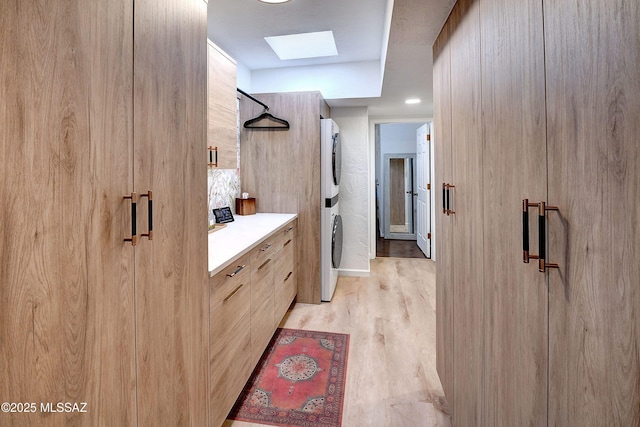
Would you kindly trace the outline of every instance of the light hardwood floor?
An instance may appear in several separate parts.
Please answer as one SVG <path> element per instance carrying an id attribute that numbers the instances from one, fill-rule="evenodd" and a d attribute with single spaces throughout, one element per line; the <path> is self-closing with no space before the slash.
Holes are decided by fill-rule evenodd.
<path id="1" fill-rule="evenodd" d="M 451 425 L 441 385 L 436 370 L 435 263 L 425 259 L 380 258 L 371 261 L 371 277 L 340 277 L 332 303 L 310 304 L 296 304 L 281 323 L 280 327 L 345 333 L 351 334 L 342 425 L 346 427 L 419 427 Z M 262 425 L 227 420 L 223 427 L 257 427 Z"/>

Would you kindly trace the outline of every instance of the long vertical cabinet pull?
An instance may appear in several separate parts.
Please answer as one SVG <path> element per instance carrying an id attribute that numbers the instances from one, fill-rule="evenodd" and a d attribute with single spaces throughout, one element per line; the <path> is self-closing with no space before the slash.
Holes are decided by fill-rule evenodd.
<path id="1" fill-rule="evenodd" d="M 546 211 L 552 210 L 555 211 L 559 211 L 558 207 L 552 206 L 546 206 L 545 202 L 542 200 L 539 204 L 539 238 L 540 246 L 539 265 L 538 270 L 544 273 L 547 268 L 559 268 L 559 265 L 556 263 L 546 263 Z"/>
<path id="2" fill-rule="evenodd" d="M 540 256 L 530 254 L 529 249 L 529 218 L 528 214 L 529 208 L 534 207 L 539 207 L 539 203 L 530 203 L 528 199 L 522 199 L 522 214 L 523 226 L 522 230 L 523 242 L 523 262 L 528 264 L 530 259 L 538 259 Z"/>
<path id="3" fill-rule="evenodd" d="M 131 242 L 132 246 L 135 246 L 137 243 L 137 203 L 138 197 L 137 193 L 133 192 L 129 195 L 126 195 L 122 198 L 131 200 L 131 219 L 132 217 L 131 226 L 131 237 L 123 239 L 126 242 Z"/>
<path id="4" fill-rule="evenodd" d="M 530 203 L 528 199 L 522 199 L 522 217 L 523 225 L 522 229 L 523 247 L 523 262 L 528 264 L 530 259 L 538 259 L 538 270 L 541 272 L 545 272 L 547 268 L 559 268 L 559 265 L 555 263 L 546 263 L 546 211 L 552 210 L 557 211 L 559 207 L 551 206 L 546 206 L 546 202 L 542 201 L 537 203 Z M 529 219 L 528 212 L 531 207 L 538 207 L 538 231 L 539 255 L 533 255 L 529 253 Z"/>
<path id="5" fill-rule="evenodd" d="M 148 201 L 148 233 L 142 233 L 141 236 L 146 237 L 150 240 L 153 240 L 153 206 L 152 202 L 153 200 L 152 191 L 150 190 L 147 192 L 149 193 L 141 194 L 140 197 L 146 197 Z"/>
<path id="6" fill-rule="evenodd" d="M 446 192 L 447 194 L 447 185 L 448 184 L 444 183 L 442 185 L 443 209 L 443 214 L 446 214 L 448 209 L 447 202 L 447 197 Z"/>
<path id="7" fill-rule="evenodd" d="M 448 184 L 443 184 L 444 203 L 445 209 L 444 213 L 447 215 L 455 214 L 455 211 L 451 209 L 451 201 L 450 190 L 451 188 L 455 188 L 455 185 L 450 184 L 446 183 Z"/>

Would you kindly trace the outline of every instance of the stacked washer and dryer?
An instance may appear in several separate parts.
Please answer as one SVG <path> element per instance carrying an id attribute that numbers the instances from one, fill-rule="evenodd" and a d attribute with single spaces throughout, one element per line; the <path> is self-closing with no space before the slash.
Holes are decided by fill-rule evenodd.
<path id="1" fill-rule="evenodd" d="M 341 156 L 340 135 L 338 125 L 331 119 L 321 119 L 321 195 L 322 199 L 321 218 L 321 279 L 322 283 L 321 292 L 321 301 L 330 301 L 335 291 L 342 254 L 343 233 L 342 222 L 339 212 L 339 189 L 341 170 Z"/>

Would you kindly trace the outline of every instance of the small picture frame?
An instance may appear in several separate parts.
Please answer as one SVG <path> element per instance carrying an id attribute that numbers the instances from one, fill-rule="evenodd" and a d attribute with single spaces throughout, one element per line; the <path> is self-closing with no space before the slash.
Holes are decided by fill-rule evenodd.
<path id="1" fill-rule="evenodd" d="M 216 223 L 222 224 L 232 222 L 234 221 L 233 215 L 230 209 L 230 207 L 222 207 L 224 208 L 214 209 L 213 208 L 213 212 L 216 220 Z"/>

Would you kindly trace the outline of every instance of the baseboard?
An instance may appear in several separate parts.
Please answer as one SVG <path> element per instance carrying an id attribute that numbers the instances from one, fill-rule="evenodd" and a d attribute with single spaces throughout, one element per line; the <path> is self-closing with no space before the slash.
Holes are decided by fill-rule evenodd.
<path id="1" fill-rule="evenodd" d="M 340 269 L 338 270 L 339 276 L 361 277 L 369 277 L 370 275 L 370 270 L 365 270 L 345 269 Z"/>

